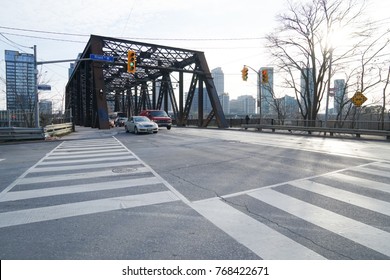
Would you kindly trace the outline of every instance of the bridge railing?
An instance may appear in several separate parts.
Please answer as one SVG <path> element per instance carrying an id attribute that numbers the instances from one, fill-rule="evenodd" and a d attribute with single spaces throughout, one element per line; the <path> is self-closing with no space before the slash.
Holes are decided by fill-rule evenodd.
<path id="1" fill-rule="evenodd" d="M 44 128 L 44 130 L 46 137 L 61 136 L 72 132 L 74 128 L 73 127 L 73 123 L 69 122 L 69 123 L 56 124 L 48 125 Z"/>
<path id="2" fill-rule="evenodd" d="M 27 140 L 43 140 L 49 137 L 61 136 L 73 132 L 73 123 L 63 123 L 61 124 L 55 124 L 49 125 L 43 128 L 36 128 L 14 127 L 0 127 L 0 142 L 8 141 Z"/>
<path id="3" fill-rule="evenodd" d="M 0 127 L 0 141 L 4 141 L 23 140 L 41 140 L 45 139 L 45 135 L 44 130 L 43 128 L 33 128 L 13 127 Z"/>
<path id="4" fill-rule="evenodd" d="M 384 136 L 388 140 L 390 140 L 390 130 L 361 129 L 338 128 L 326 127 L 316 127 L 304 126 L 282 125 L 278 125 L 256 124 L 242 124 L 241 127 L 245 129 L 251 128 L 260 131 L 264 129 L 272 130 L 270 131 L 274 132 L 278 130 L 293 132 L 296 131 L 306 132 L 311 135 L 313 132 L 324 133 L 324 134 L 329 133 L 330 136 L 334 136 L 336 134 L 348 134 L 355 135 L 358 139 L 362 135 L 367 135 Z"/>
<path id="5" fill-rule="evenodd" d="M 227 120 L 231 128 L 251 129 L 255 129 L 259 131 L 266 130 L 270 130 L 273 132 L 277 131 L 300 132 L 305 132 L 309 134 L 316 133 L 321 133 L 328 134 L 331 136 L 345 134 L 349 134 L 358 137 L 362 135 L 370 135 L 383 136 L 390 141 L 390 121 L 388 120 L 382 123 L 381 121 L 345 121 L 341 122 L 336 120 L 330 120 L 326 123 L 322 120 L 316 120 L 311 122 L 299 119 L 295 120 L 290 119 L 281 121 L 274 119 L 262 119 L 261 122 L 258 118 L 254 118 L 247 120 L 244 118 L 232 118 Z M 192 119 L 187 122 L 189 127 L 198 125 L 198 119 Z M 213 126 L 213 122 L 210 122 L 209 126 Z"/>

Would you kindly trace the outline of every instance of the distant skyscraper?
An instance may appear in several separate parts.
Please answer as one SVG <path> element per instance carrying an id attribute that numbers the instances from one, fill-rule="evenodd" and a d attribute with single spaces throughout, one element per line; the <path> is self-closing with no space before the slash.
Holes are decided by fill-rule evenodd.
<path id="1" fill-rule="evenodd" d="M 254 97 L 250 95 L 243 95 L 241 96 L 240 96 L 236 99 L 230 101 L 230 113 L 233 114 L 243 115 L 250 114 L 255 114 L 256 110 L 256 101 Z"/>
<path id="2" fill-rule="evenodd" d="M 206 115 L 210 113 L 212 109 L 211 103 L 209 98 L 208 93 L 206 88 L 203 88 L 203 113 Z M 197 116 L 199 104 L 199 88 L 195 88 L 194 93 L 193 99 L 190 111 L 194 116 Z"/>
<path id="3" fill-rule="evenodd" d="M 250 95 L 242 95 L 244 96 L 240 96 L 236 99 L 240 102 L 241 107 L 240 110 L 243 114 L 255 114 L 256 110 L 256 101 L 254 97 Z"/>
<path id="4" fill-rule="evenodd" d="M 50 100 L 40 100 L 39 103 L 39 110 L 41 114 L 52 114 L 52 101 Z"/>
<path id="5" fill-rule="evenodd" d="M 313 73 L 313 69 L 311 68 L 305 68 L 304 70 L 303 68 L 303 72 L 301 75 L 301 104 L 305 104 L 305 102 L 303 102 L 302 95 L 306 100 L 306 101 L 310 100 L 311 104 L 313 102 L 314 98 L 314 86 Z M 307 108 L 302 107 L 305 109 Z"/>
<path id="6" fill-rule="evenodd" d="M 5 50 L 6 74 L 6 88 L 7 110 L 21 109 L 26 110 L 33 110 L 35 102 L 35 73 L 34 58 L 33 54 L 21 53 L 17 51 Z"/>
<path id="7" fill-rule="evenodd" d="M 219 95 L 219 99 L 222 106 L 222 108 L 225 114 L 229 114 L 230 112 L 230 98 L 228 93 L 224 93 Z"/>
<path id="8" fill-rule="evenodd" d="M 291 96 L 286 95 L 280 99 L 280 103 L 282 112 L 284 113 L 286 118 L 288 118 L 292 119 L 296 118 L 299 113 L 299 109 L 298 104 L 295 98 Z"/>
<path id="9" fill-rule="evenodd" d="M 214 82 L 218 95 L 220 95 L 224 93 L 224 74 L 221 68 L 222 67 L 219 67 L 212 70 L 211 69 L 211 74 L 214 80 Z"/>
<path id="10" fill-rule="evenodd" d="M 339 114 L 340 110 L 343 108 L 346 103 L 348 99 L 348 95 L 346 91 L 346 87 L 345 80 L 343 79 L 336 79 L 338 80 L 334 80 L 334 112 L 335 114 Z"/>
<path id="11" fill-rule="evenodd" d="M 259 70 L 261 75 L 257 78 L 260 79 L 257 84 L 260 84 L 261 92 L 261 114 L 264 116 L 272 113 L 270 108 L 271 108 L 270 104 L 272 104 L 273 100 L 273 95 L 274 97 L 273 91 L 274 77 L 273 68 L 269 67 L 263 67 Z M 263 71 L 267 71 L 268 77 L 268 81 L 264 82 L 262 80 L 262 73 Z M 258 103 L 259 103 L 257 107 L 260 107 L 260 92 L 258 87 Z"/>

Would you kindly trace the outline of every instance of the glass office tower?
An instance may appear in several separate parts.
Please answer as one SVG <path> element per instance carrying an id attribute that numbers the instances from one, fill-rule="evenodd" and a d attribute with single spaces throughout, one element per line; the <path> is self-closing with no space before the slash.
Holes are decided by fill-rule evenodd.
<path id="1" fill-rule="evenodd" d="M 34 54 L 20 53 L 17 51 L 5 50 L 6 74 L 6 92 L 7 110 L 14 110 L 18 109 L 25 110 L 34 110 L 35 98 L 35 86 L 34 63 Z"/>

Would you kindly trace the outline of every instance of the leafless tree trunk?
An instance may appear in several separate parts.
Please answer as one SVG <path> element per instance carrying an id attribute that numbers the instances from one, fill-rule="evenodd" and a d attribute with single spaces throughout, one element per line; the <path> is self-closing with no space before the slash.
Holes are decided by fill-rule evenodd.
<path id="1" fill-rule="evenodd" d="M 389 82 L 390 76 L 390 67 L 389 67 L 386 81 L 385 83 L 385 87 L 383 89 L 383 100 L 381 114 L 381 128 L 383 131 L 385 127 L 384 124 L 385 117 L 386 101 L 386 90 Z"/>

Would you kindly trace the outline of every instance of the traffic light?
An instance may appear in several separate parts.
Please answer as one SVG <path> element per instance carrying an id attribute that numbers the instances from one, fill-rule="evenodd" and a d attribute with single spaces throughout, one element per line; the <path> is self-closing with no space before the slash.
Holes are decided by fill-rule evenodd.
<path id="1" fill-rule="evenodd" d="M 264 70 L 266 69 L 262 70 L 262 83 L 264 84 L 269 82 L 268 70 Z"/>
<path id="2" fill-rule="evenodd" d="M 135 51 L 131 50 L 129 50 L 128 53 L 128 59 L 127 68 L 127 72 L 130 73 L 134 74 L 136 71 L 136 55 Z"/>
<path id="3" fill-rule="evenodd" d="M 241 72 L 242 72 L 242 77 L 243 81 L 247 81 L 248 77 L 248 68 L 245 66 L 244 66 Z"/>

